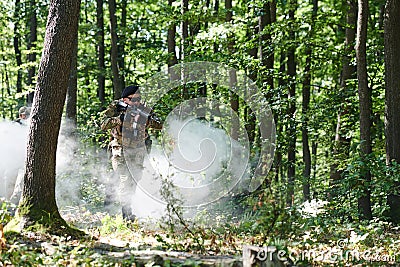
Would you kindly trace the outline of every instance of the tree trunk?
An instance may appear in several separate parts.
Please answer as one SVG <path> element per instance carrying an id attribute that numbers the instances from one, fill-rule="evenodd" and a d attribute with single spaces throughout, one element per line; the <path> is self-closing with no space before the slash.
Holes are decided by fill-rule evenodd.
<path id="1" fill-rule="evenodd" d="M 213 17 L 216 18 L 218 18 L 219 8 L 219 0 L 215 0 L 214 7 L 214 13 Z M 218 45 L 216 41 L 214 41 L 213 44 L 213 50 L 215 54 L 218 52 Z"/>
<path id="2" fill-rule="evenodd" d="M 239 133 L 239 123 L 238 119 L 239 101 L 238 95 L 234 93 L 232 89 L 236 86 L 237 82 L 237 73 L 233 68 L 229 73 L 229 83 L 231 91 L 230 94 L 230 106 L 232 111 L 236 113 L 237 116 L 231 116 L 231 121 L 232 125 L 231 130 L 231 138 L 238 141 Z M 232 0 L 225 0 L 225 5 L 226 13 L 225 22 L 232 23 L 233 12 L 232 7 Z M 234 46 L 235 42 L 233 34 L 229 34 L 228 39 L 228 52 L 231 56 L 234 52 Z"/>
<path id="3" fill-rule="evenodd" d="M 368 16 L 368 0 L 358 0 L 358 14 L 356 47 L 357 69 L 358 88 L 360 113 L 360 139 L 361 143 L 360 146 L 361 157 L 365 163 L 369 160 L 367 157 L 372 151 L 371 146 L 372 106 L 372 102 L 370 88 L 368 88 L 367 66 L 366 49 L 367 34 Z M 367 167 L 361 170 L 361 174 L 359 180 L 361 191 L 361 196 L 358 197 L 358 210 L 361 218 L 371 220 L 372 216 L 370 197 L 369 183 L 371 182 L 371 175 L 370 171 Z"/>
<path id="4" fill-rule="evenodd" d="M 71 66 L 71 61 L 77 30 L 80 4 L 80 0 L 52 0 L 50 4 L 43 52 L 39 68 L 31 119 L 28 141 L 27 156 L 23 191 L 18 214 L 22 217 L 19 225 L 23 228 L 38 224 L 48 226 L 50 232 L 64 233 L 69 229 L 59 213 L 55 197 L 56 154 L 58 137 Z"/>
<path id="5" fill-rule="evenodd" d="M 184 62 L 186 54 L 186 50 L 188 35 L 188 20 L 184 17 L 181 23 L 181 25 L 182 35 L 180 55 L 181 62 Z M 187 74 L 183 72 L 182 73 L 182 79 L 184 82 L 182 90 L 182 95 L 184 100 L 189 99 L 189 94 L 188 89 L 185 83 L 186 79 L 185 75 Z M 188 11 L 189 0 L 182 0 L 181 3 L 181 8 L 182 16 L 185 17 L 185 16 Z"/>
<path id="6" fill-rule="evenodd" d="M 272 45 L 272 37 L 270 33 L 262 32 L 266 27 L 271 25 L 276 19 L 272 17 L 271 6 L 271 2 L 267 1 L 263 3 L 262 14 L 259 18 L 260 45 L 259 49 L 260 53 L 260 60 L 264 70 L 263 80 L 263 84 L 265 83 L 269 86 L 270 92 L 274 88 L 273 79 L 274 50 L 271 49 Z M 269 99 L 266 100 L 269 101 Z"/>
<path id="7" fill-rule="evenodd" d="M 71 66 L 69 79 L 68 84 L 66 104 L 66 117 L 71 123 L 72 121 L 73 127 L 76 127 L 77 121 L 77 65 L 78 43 L 78 32 L 76 32 L 76 36 L 74 39 L 75 41 L 73 45 L 73 52 L 71 56 Z"/>
<path id="8" fill-rule="evenodd" d="M 22 69 L 20 69 L 22 65 L 22 59 L 20 45 L 20 37 L 21 37 L 19 32 L 20 30 L 20 22 L 19 24 L 20 19 L 21 5 L 20 0 L 15 0 L 14 21 L 14 29 L 13 44 L 14 48 L 17 67 L 18 68 L 17 73 L 17 79 L 16 88 L 17 93 L 22 93 Z"/>
<path id="9" fill-rule="evenodd" d="M 288 108 L 287 112 L 289 120 L 288 131 L 288 169 L 287 173 L 288 181 L 288 191 L 287 204 L 292 206 L 294 198 L 294 192 L 296 156 L 296 123 L 295 119 L 296 109 L 296 100 L 295 96 L 296 86 L 296 72 L 295 51 L 296 47 L 292 44 L 288 51 L 287 64 L 287 73 L 290 78 L 291 76 L 288 93 Z M 290 1 L 289 17 L 290 25 L 289 35 L 289 39 L 295 42 L 295 38 L 294 25 L 295 20 L 296 0 Z"/>
<path id="10" fill-rule="evenodd" d="M 176 41 L 175 37 L 176 33 L 176 26 L 174 22 L 172 21 L 168 29 L 167 41 L 169 58 L 168 59 L 168 67 L 171 67 L 177 64 L 178 62 L 176 54 Z M 174 1 L 175 0 L 169 0 L 168 3 L 171 9 Z"/>
<path id="11" fill-rule="evenodd" d="M 308 131 L 309 113 L 310 94 L 311 88 L 311 72 L 312 52 L 312 48 L 311 43 L 308 44 L 305 52 L 306 56 L 306 62 L 304 72 L 304 76 L 302 92 L 302 137 L 303 159 L 304 164 L 303 175 L 303 196 L 304 200 L 310 200 L 311 198 L 310 186 L 311 168 L 311 156 Z M 313 41 L 314 35 L 314 31 L 315 19 L 317 15 L 318 7 L 318 0 L 311 0 L 313 7 L 312 15 L 311 20 L 311 27 L 308 39 Z"/>
<path id="12" fill-rule="evenodd" d="M 385 80 L 386 90 L 385 95 L 386 109 L 385 113 L 386 155 L 386 160 L 388 165 L 391 166 L 394 162 L 398 164 L 400 163 L 400 93 L 400 50 L 397 48 L 400 43 L 400 2 L 395 0 L 388 0 L 385 7 L 384 33 L 385 41 Z M 391 192 L 388 192 L 387 201 L 390 209 L 389 211 L 389 215 L 392 221 L 396 223 L 400 223 L 400 194 L 399 196 L 400 183 L 392 180 Z M 393 176 L 389 173 L 389 178 L 390 180 Z"/>
<path id="13" fill-rule="evenodd" d="M 27 49 L 29 52 L 28 56 L 28 60 L 31 64 L 31 65 L 28 69 L 28 79 L 27 83 L 28 89 L 32 89 L 35 87 L 34 84 L 35 71 L 36 57 L 36 53 L 34 50 L 36 49 L 37 33 L 37 25 L 36 8 L 36 4 L 35 0 L 30 0 L 29 5 L 29 28 L 30 30 L 28 42 Z M 27 102 L 28 104 L 32 103 L 34 95 L 34 92 L 30 92 L 27 97 Z"/>
<path id="14" fill-rule="evenodd" d="M 303 170 L 303 183 L 302 181 L 303 189 L 303 197 L 305 201 L 310 200 L 310 187 L 311 165 L 311 156 L 309 144 L 308 126 L 309 118 L 310 89 L 311 81 L 311 56 L 312 51 L 310 46 L 308 46 L 305 51 L 306 57 L 306 63 L 304 71 L 305 72 L 302 91 L 302 123 L 301 127 L 302 133 L 302 145 L 304 169 Z"/>
<path id="15" fill-rule="evenodd" d="M 182 34 L 181 51 L 181 61 L 183 62 L 185 58 L 186 54 L 185 52 L 187 44 L 187 40 L 189 35 L 188 30 L 188 22 L 187 18 L 184 18 L 181 23 Z M 182 16 L 184 17 L 188 14 L 186 14 L 188 11 L 189 0 L 182 0 L 181 4 Z"/>
<path id="16" fill-rule="evenodd" d="M 96 12 L 97 30 L 97 58 L 98 70 L 97 79 L 98 87 L 97 91 L 98 97 L 102 104 L 105 104 L 105 55 L 104 32 L 104 17 L 103 4 L 104 4 L 103 0 L 97 0 Z"/>
<path id="17" fill-rule="evenodd" d="M 176 54 L 176 26 L 174 22 L 174 20 L 172 20 L 168 28 L 167 39 L 168 55 L 168 61 L 167 63 L 169 68 L 177 64 L 178 60 Z M 178 75 L 180 74 L 173 72 L 175 73 L 170 73 L 171 79 L 173 80 L 177 80 L 179 76 Z M 168 0 L 168 4 L 172 11 L 172 5 L 174 1 L 175 0 Z M 169 71 L 171 71 L 170 68 Z"/>
<path id="18" fill-rule="evenodd" d="M 347 133 L 342 124 L 342 119 L 349 111 L 345 104 L 342 104 L 339 111 L 337 118 L 336 131 L 333 152 L 333 162 L 331 166 L 330 181 L 333 190 L 329 193 L 331 198 L 337 195 L 337 191 L 343 171 L 339 167 L 338 161 L 340 161 L 340 156 L 343 155 L 348 156 L 350 146 L 351 138 L 346 136 Z M 353 0 L 349 0 L 347 6 L 348 10 L 346 16 L 346 22 L 347 26 L 345 30 L 345 54 L 343 58 L 340 86 L 339 92 L 344 92 L 348 90 L 348 86 L 347 82 L 349 79 L 353 79 L 356 72 L 356 67 L 351 63 L 352 53 L 354 50 L 356 17 L 356 5 Z"/>
<path id="19" fill-rule="evenodd" d="M 119 29 L 120 35 L 118 41 L 118 63 L 120 74 L 120 76 L 121 88 L 125 88 L 125 50 L 126 38 L 125 33 L 126 29 L 127 17 L 127 0 L 121 0 L 121 22 L 120 27 L 121 25 L 120 31 Z M 122 71 L 122 76 L 121 74 Z"/>
<path id="20" fill-rule="evenodd" d="M 252 19 L 249 19 L 247 29 L 247 36 L 248 42 L 252 44 L 249 50 L 249 55 L 252 60 L 257 60 L 257 53 L 260 47 L 255 41 L 259 33 L 258 30 L 259 28 L 256 22 L 254 24 Z M 250 146 L 252 146 L 255 140 L 256 126 L 256 119 L 254 113 L 248 105 L 245 105 L 244 112 L 244 118 L 246 130 Z M 254 64 L 250 64 L 253 66 L 249 70 L 249 77 L 253 82 L 257 82 L 258 78 L 258 69 Z M 248 12 L 253 14 L 255 13 L 251 11 L 250 6 Z M 254 16 L 252 14 L 251 18 Z"/>
<path id="21" fill-rule="evenodd" d="M 282 144 L 278 141 L 282 138 L 279 138 L 279 134 L 284 132 L 283 131 L 283 125 L 279 120 L 277 115 L 278 111 L 274 115 L 274 119 L 276 123 L 276 125 L 278 137 L 276 138 L 277 142 L 276 156 L 274 160 L 275 177 L 275 181 L 278 182 L 279 180 L 279 174 L 281 177 L 281 182 L 283 183 L 285 179 L 284 176 L 283 166 L 282 161 L 284 152 L 282 150 Z M 285 51 L 281 51 L 279 65 L 280 63 L 279 72 L 284 74 L 286 70 L 286 66 L 285 62 L 286 58 L 286 54 Z M 285 83 L 285 80 L 281 74 L 278 79 L 278 85 L 279 87 L 283 87 Z M 279 113 L 283 113 L 280 111 L 279 109 Z"/>
<path id="22" fill-rule="evenodd" d="M 119 99 L 122 93 L 122 86 L 118 65 L 118 39 L 117 32 L 116 9 L 116 1 L 114 0 L 109 0 L 109 7 L 110 21 L 111 43 L 111 64 L 113 77 L 114 99 Z"/>

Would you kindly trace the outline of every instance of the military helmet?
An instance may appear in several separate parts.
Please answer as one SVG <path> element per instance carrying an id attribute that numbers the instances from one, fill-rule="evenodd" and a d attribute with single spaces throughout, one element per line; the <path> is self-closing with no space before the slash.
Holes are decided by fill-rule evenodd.
<path id="1" fill-rule="evenodd" d="M 137 85 L 133 85 L 126 87 L 123 91 L 121 95 L 122 99 L 123 98 L 130 96 L 128 95 L 135 94 L 139 88 L 139 86 Z"/>
<path id="2" fill-rule="evenodd" d="M 30 114 L 30 109 L 31 111 L 30 107 L 22 106 L 19 110 L 19 115 L 24 115 L 29 116 Z"/>

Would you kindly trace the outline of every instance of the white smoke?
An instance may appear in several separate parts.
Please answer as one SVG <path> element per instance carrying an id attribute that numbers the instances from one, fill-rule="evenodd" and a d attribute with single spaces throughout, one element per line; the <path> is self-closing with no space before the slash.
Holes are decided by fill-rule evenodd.
<path id="1" fill-rule="evenodd" d="M 104 190 L 103 182 L 108 178 L 110 174 L 107 155 L 106 151 L 99 149 L 97 150 L 83 144 L 72 131 L 73 127 L 69 122 L 63 120 L 58 142 L 56 169 L 56 197 L 58 205 L 61 209 L 68 207 L 80 205 L 86 205 L 88 201 L 84 200 L 83 187 L 92 186 L 93 191 L 88 193 L 87 199 L 90 193 L 95 194 L 100 198 Z M 27 145 L 27 138 L 29 127 L 12 121 L 2 121 L 0 124 L 0 141 L 1 145 L 0 154 L 0 197 L 9 200 L 14 191 L 17 192 L 18 188 L 17 177 L 23 178 L 26 157 Z M 22 189 L 22 183 L 19 187 Z"/>
<path id="2" fill-rule="evenodd" d="M 228 170 L 234 179 L 248 179 L 247 172 L 243 173 L 244 156 L 247 152 L 246 148 L 230 138 L 225 131 L 203 122 L 196 120 L 189 122 L 176 119 L 170 121 L 170 129 L 181 129 L 179 136 L 175 141 L 171 150 L 162 145 L 153 138 L 153 146 L 151 152 L 145 160 L 143 174 L 132 200 L 132 207 L 135 215 L 141 218 L 161 218 L 166 212 L 166 204 L 160 196 L 160 176 L 171 179 L 176 186 L 190 190 L 205 187 L 221 177 L 226 178 L 220 175 Z M 121 208 L 118 199 L 119 178 L 113 175 L 108 152 L 103 149 L 97 148 L 83 144 L 72 131 L 73 127 L 70 123 L 63 121 L 58 142 L 56 175 L 56 199 L 61 212 L 68 217 L 68 211 L 72 211 L 71 218 L 83 207 L 91 208 L 93 203 L 97 201 L 96 211 L 120 214 Z M 13 122 L 2 121 L 0 125 L 0 138 L 1 142 L 0 159 L 0 181 L 2 185 L 0 192 L 1 197 L 9 198 L 19 171 L 23 170 L 26 156 L 26 144 L 28 128 Z M 207 203 L 215 198 L 215 193 L 211 193 L 207 189 L 193 195 L 193 202 L 199 202 Z M 113 193 L 114 204 L 106 211 L 101 204 L 106 190 Z M 198 164 L 205 168 L 198 172 L 189 168 L 185 169 L 179 164 L 190 162 Z M 173 161 L 179 154 L 188 162 Z M 155 183 L 154 191 L 148 190 L 151 183 Z M 224 188 L 212 188 L 217 192 L 224 192 Z M 176 135 L 169 131 L 169 135 Z M 229 163 L 231 168 L 226 168 Z M 174 166 L 177 162 L 179 166 Z M 10 185 L 8 190 L 6 185 Z"/>
<path id="3" fill-rule="evenodd" d="M 28 128 L 26 125 L 22 125 L 16 122 L 6 121 L 0 121 L 0 144 L 1 142 L 0 151 L 0 197 L 7 199 L 10 198 L 13 191 L 15 182 L 17 178 L 19 170 L 21 170 L 24 166 L 25 157 L 26 153 L 26 144 Z"/>
<path id="4" fill-rule="evenodd" d="M 249 179 L 247 149 L 238 142 L 229 137 L 224 129 L 219 129 L 208 123 L 196 119 L 184 120 L 175 117 L 168 120 L 167 128 L 163 130 L 162 144 L 153 141 L 153 147 L 144 164 L 144 171 L 132 203 L 134 213 L 139 217 L 146 217 L 159 218 L 165 214 L 165 199 L 159 194 L 163 187 L 161 177 L 171 182 L 178 188 L 184 191 L 185 196 L 180 199 L 179 191 L 174 195 L 185 204 L 197 203 L 206 204 L 217 200 L 229 193 L 231 189 L 241 182 Z M 229 184 L 228 189 L 224 188 L 225 184 Z M 193 211 L 193 207 L 186 209 Z M 190 216 L 195 216 L 190 211 Z"/>

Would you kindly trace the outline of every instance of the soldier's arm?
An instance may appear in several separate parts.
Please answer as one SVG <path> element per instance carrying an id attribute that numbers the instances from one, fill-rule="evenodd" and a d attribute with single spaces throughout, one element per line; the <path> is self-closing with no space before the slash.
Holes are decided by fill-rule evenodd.
<path id="1" fill-rule="evenodd" d="M 101 124 L 101 128 L 102 130 L 106 130 L 111 129 L 117 126 L 122 124 L 121 120 L 120 120 L 119 116 L 115 117 L 112 117 L 103 119 L 102 123 Z"/>
<path id="2" fill-rule="evenodd" d="M 113 101 L 109 106 L 104 112 L 103 114 L 103 118 L 100 127 L 101 125 L 101 129 L 104 130 L 110 129 L 122 124 L 122 121 L 121 121 L 119 112 L 117 112 L 117 106 L 118 101 Z"/>

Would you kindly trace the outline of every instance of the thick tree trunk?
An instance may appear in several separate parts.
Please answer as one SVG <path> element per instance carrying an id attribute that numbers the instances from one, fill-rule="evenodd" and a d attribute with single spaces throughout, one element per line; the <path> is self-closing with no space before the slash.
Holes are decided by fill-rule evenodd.
<path id="1" fill-rule="evenodd" d="M 357 35 L 355 51 L 356 49 L 357 67 L 358 91 L 359 95 L 360 117 L 360 140 L 361 156 L 364 161 L 368 161 L 367 156 L 372 152 L 371 143 L 372 109 L 372 102 L 370 89 L 368 86 L 367 67 L 366 48 L 367 35 L 368 15 L 368 0 L 358 0 L 358 12 Z M 358 210 L 361 218 L 366 219 L 372 219 L 369 184 L 371 180 L 371 174 L 369 169 L 365 168 L 361 172 L 359 180 L 361 191 L 361 195 L 358 199 Z"/>
<path id="2" fill-rule="evenodd" d="M 389 166 L 395 161 L 398 165 L 400 162 L 400 91 L 400 50 L 398 46 L 400 43 L 400 2 L 395 0 L 388 0 L 385 7 L 384 35 L 385 39 L 385 78 L 386 92 L 385 96 L 386 106 L 385 116 L 386 152 L 386 159 Z M 389 214 L 392 221 L 396 223 L 400 223 L 400 196 L 399 192 L 400 188 L 400 183 L 392 180 L 391 192 L 388 192 L 387 201 L 390 209 Z M 389 173 L 389 180 L 394 176 Z"/>
<path id="3" fill-rule="evenodd" d="M 35 91 L 28 142 L 26 168 L 22 197 L 18 212 L 22 217 L 20 226 L 26 227 L 38 224 L 49 226 L 51 231 L 62 232 L 67 230 L 65 221 L 61 218 L 56 204 L 55 191 L 56 152 L 62 113 L 67 91 L 71 61 L 77 30 L 80 4 L 80 0 L 52 0 L 50 4 L 43 52 L 39 68 L 38 78 Z"/>
<path id="4" fill-rule="evenodd" d="M 104 32 L 104 12 L 103 8 L 104 0 L 97 0 L 96 11 L 96 17 L 97 31 L 96 35 L 97 43 L 97 61 L 98 69 L 97 80 L 98 86 L 97 93 L 98 97 L 102 104 L 105 104 L 105 55 Z"/>
<path id="5" fill-rule="evenodd" d="M 114 98 L 116 99 L 120 98 L 120 97 L 122 93 L 122 86 L 118 64 L 118 39 L 117 32 L 116 9 L 116 1 L 114 0 L 110 0 L 108 1 L 109 5 L 110 21 L 111 43 L 111 63 L 113 78 Z"/>
<path id="6" fill-rule="evenodd" d="M 36 57 L 36 52 L 34 51 L 36 47 L 37 35 L 37 28 L 36 5 L 36 1 L 34 0 L 30 0 L 29 3 L 29 28 L 30 30 L 28 42 L 27 49 L 29 52 L 28 56 L 28 60 L 31 64 L 31 65 L 28 69 L 28 77 L 27 84 L 29 89 L 33 89 L 35 87 L 34 84 L 34 80 L 36 68 L 35 69 Z M 32 103 L 34 95 L 34 92 L 30 92 L 27 97 L 27 102 L 28 104 Z"/>

